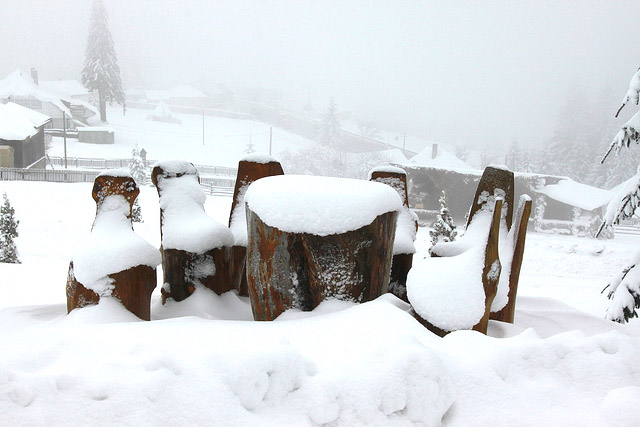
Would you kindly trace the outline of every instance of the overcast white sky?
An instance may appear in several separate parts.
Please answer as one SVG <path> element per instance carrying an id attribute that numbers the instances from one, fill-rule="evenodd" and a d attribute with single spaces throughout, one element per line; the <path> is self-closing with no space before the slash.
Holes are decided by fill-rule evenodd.
<path id="1" fill-rule="evenodd" d="M 537 143 L 550 137 L 559 110 L 571 90 L 582 90 L 592 98 L 610 89 L 612 116 L 633 72 L 640 66 L 640 1 L 590 1 L 586 0 L 524 1 L 321 1 L 104 0 L 125 85 L 142 84 L 149 86 L 220 81 L 235 90 L 255 86 L 282 89 L 289 103 L 298 108 L 304 104 L 309 89 L 315 109 L 324 109 L 329 96 L 334 96 L 340 108 L 434 140 L 470 143 L 508 143 L 515 137 L 528 143 Z M 83 62 L 91 4 L 90 0 L 0 0 L 0 78 L 17 68 L 38 67 L 41 79 L 78 78 Z"/>

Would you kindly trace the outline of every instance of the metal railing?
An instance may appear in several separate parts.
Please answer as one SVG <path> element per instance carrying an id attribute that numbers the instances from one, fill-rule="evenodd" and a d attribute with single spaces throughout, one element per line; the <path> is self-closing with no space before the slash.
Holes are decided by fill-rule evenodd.
<path id="1" fill-rule="evenodd" d="M 38 181 L 47 182 L 74 183 L 93 182 L 97 176 L 101 171 L 97 170 L 93 171 L 89 170 L 57 170 L 35 169 L 5 168 L 0 168 L 0 181 Z M 211 195 L 229 195 L 233 194 L 235 183 L 235 178 L 215 177 L 203 177 L 200 177 L 200 184 L 206 194 Z"/>
<path id="2" fill-rule="evenodd" d="M 116 159 L 94 158 L 72 157 L 67 157 L 67 166 L 74 168 L 101 169 L 128 168 L 130 159 Z M 237 168 L 221 166 L 199 165 L 195 165 L 200 175 L 206 175 L 227 176 L 235 178 L 237 174 Z M 48 156 L 48 163 L 54 167 L 64 167 L 64 157 Z M 157 161 L 155 160 L 147 160 L 146 164 L 150 169 Z"/>

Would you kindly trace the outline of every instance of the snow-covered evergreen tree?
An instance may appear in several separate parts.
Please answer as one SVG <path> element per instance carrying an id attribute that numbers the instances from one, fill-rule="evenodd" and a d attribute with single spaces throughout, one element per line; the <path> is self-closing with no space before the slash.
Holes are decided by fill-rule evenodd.
<path id="1" fill-rule="evenodd" d="M 609 290 L 608 297 L 610 301 L 606 316 L 608 319 L 623 323 L 627 322 L 630 318 L 638 316 L 637 310 L 640 306 L 640 253 L 637 253 L 627 267 L 610 281 L 605 289 Z M 633 216 L 640 205 L 640 166 L 636 175 L 624 183 L 609 204 L 600 230 Z M 604 162 L 612 151 L 620 152 L 634 143 L 640 143 L 640 111 L 633 116 L 622 128 L 614 138 L 601 162 Z M 630 102 L 634 102 L 637 106 L 640 98 L 640 68 L 632 78 L 621 106 L 616 115 Z"/>
<path id="2" fill-rule="evenodd" d="M 128 166 L 132 176 L 136 182 L 139 187 L 145 185 L 147 182 L 147 174 L 145 165 L 137 146 L 132 149 L 132 156 L 129 162 Z"/>
<path id="3" fill-rule="evenodd" d="M 318 125 L 316 140 L 322 145 L 326 146 L 339 147 L 342 139 L 342 132 L 340 123 L 338 118 L 336 105 L 334 99 L 331 97 L 328 108 L 319 126 Z"/>
<path id="4" fill-rule="evenodd" d="M 82 82 L 87 89 L 98 92 L 99 98 L 100 120 L 106 123 L 106 102 L 111 105 L 115 102 L 125 107 L 125 97 L 121 82 L 120 73 L 113 42 L 108 26 L 107 13 L 102 0 L 95 0 L 93 4 L 90 28 L 85 57 L 85 63 L 82 72 Z"/>
<path id="5" fill-rule="evenodd" d="M 147 183 L 147 175 L 145 165 L 136 145 L 132 151 L 132 157 L 129 162 L 128 166 L 131 174 L 139 188 Z M 141 210 L 137 197 L 133 204 L 132 213 L 132 222 L 144 223 Z"/>
<path id="6" fill-rule="evenodd" d="M 14 239 L 19 236 L 17 230 L 19 223 L 19 221 L 15 219 L 15 209 L 11 206 L 6 193 L 3 193 L 3 204 L 0 208 L 0 262 L 5 263 L 20 263 L 15 242 Z"/>
<path id="7" fill-rule="evenodd" d="M 445 191 L 442 191 L 439 201 L 440 205 L 440 210 L 438 215 L 432 226 L 432 230 L 429 232 L 431 240 L 431 245 L 432 247 L 439 242 L 447 242 L 454 241 L 457 235 L 456 227 L 453 223 L 453 220 L 447 207 Z"/>

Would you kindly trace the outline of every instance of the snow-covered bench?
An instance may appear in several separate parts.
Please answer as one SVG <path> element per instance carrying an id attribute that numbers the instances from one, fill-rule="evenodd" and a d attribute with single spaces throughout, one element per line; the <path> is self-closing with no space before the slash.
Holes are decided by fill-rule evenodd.
<path id="1" fill-rule="evenodd" d="M 133 204 L 139 193 L 139 189 L 128 171 L 110 170 L 102 173 L 95 179 L 92 194 L 97 206 L 95 218 L 90 235 L 75 251 L 69 269 L 66 290 L 68 313 L 76 308 L 98 303 L 101 298 L 115 297 L 130 311 L 143 320 L 150 320 L 150 300 L 152 292 L 156 285 L 156 268 L 162 260 L 158 250 L 133 232 L 131 217 Z"/>
<path id="2" fill-rule="evenodd" d="M 177 301 L 183 300 L 193 293 L 197 285 L 203 285 L 219 294 L 231 290 L 229 275 L 229 252 L 234 243 L 234 236 L 228 228 L 209 217 L 204 210 L 206 196 L 199 184 L 197 169 L 191 163 L 182 161 L 166 161 L 155 164 L 152 173 L 152 180 L 158 191 L 161 215 L 161 246 L 164 283 L 161 290 L 163 303 L 170 297 Z"/>
<path id="3" fill-rule="evenodd" d="M 433 257 L 416 260 L 407 277 L 407 295 L 416 319 L 433 332 L 441 336 L 455 330 L 472 329 L 486 334 L 491 305 L 496 294 L 501 267 L 498 252 L 500 221 L 503 203 L 502 198 L 495 198 L 493 212 L 488 209 L 478 210 L 468 225 L 464 238 L 447 244 L 439 253 L 445 257 Z"/>
<path id="4" fill-rule="evenodd" d="M 397 193 L 387 185 L 361 180 L 310 176 L 282 175 L 259 179 L 250 185 L 245 195 L 248 233 L 247 260 L 247 277 L 254 318 L 258 320 L 273 320 L 289 307 L 307 311 L 313 309 L 327 297 L 359 302 L 369 301 L 387 292 L 388 286 L 397 216 L 402 208 L 402 203 Z"/>
<path id="5" fill-rule="evenodd" d="M 518 282 L 524 251 L 527 225 L 531 209 L 531 198 L 527 195 L 521 195 L 516 215 L 516 222 L 512 226 L 514 191 L 514 177 L 511 171 L 498 167 L 487 167 L 480 181 L 471 207 L 465 235 L 457 241 L 439 243 L 431 249 L 431 256 L 436 257 L 447 257 L 459 255 L 468 249 L 471 244 L 478 239 L 477 233 L 482 231 L 475 227 L 470 227 L 477 215 L 490 209 L 497 198 L 506 198 L 501 214 L 498 251 L 501 264 L 501 271 L 497 291 L 490 308 L 490 319 L 513 323 Z"/>
<path id="6" fill-rule="evenodd" d="M 413 256 L 416 251 L 414 244 L 418 227 L 418 219 L 414 212 L 409 209 L 406 173 L 403 169 L 391 166 L 382 166 L 374 168 L 370 171 L 369 176 L 370 180 L 388 185 L 397 191 L 403 202 L 403 207 L 397 219 L 396 232 L 394 242 L 392 264 L 390 276 L 389 292 L 401 299 L 407 302 L 406 285 L 407 275 L 412 265 Z"/>
<path id="7" fill-rule="evenodd" d="M 235 242 L 230 255 L 230 273 L 231 287 L 238 290 L 239 295 L 248 296 L 246 272 L 247 232 L 245 203 L 244 199 L 246 191 L 250 184 L 261 178 L 284 174 L 281 164 L 275 159 L 265 154 L 253 153 L 248 155 L 239 161 L 237 174 L 229 220 L 229 227 L 234 235 Z"/>

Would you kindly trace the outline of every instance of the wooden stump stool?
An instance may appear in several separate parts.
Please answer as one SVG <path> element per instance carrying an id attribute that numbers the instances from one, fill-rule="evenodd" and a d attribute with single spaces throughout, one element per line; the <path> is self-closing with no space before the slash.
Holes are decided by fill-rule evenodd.
<path id="1" fill-rule="evenodd" d="M 403 208 L 398 216 L 390 277 L 389 292 L 408 303 L 406 287 L 406 282 L 408 273 L 412 266 L 413 255 L 416 251 L 414 244 L 418 228 L 418 220 L 416 215 L 409 209 L 406 173 L 403 169 L 390 166 L 376 167 L 370 173 L 370 180 L 388 185 L 397 191 L 403 203 Z"/>
<path id="2" fill-rule="evenodd" d="M 127 172 L 116 170 L 102 173 L 95 179 L 92 195 L 97 204 L 96 215 L 89 238 L 81 247 L 77 248 L 69 268 L 66 290 L 68 313 L 76 308 L 99 303 L 100 297 L 115 297 L 130 311 L 143 320 L 150 320 L 150 302 L 151 294 L 156 285 L 156 267 L 160 262 L 160 252 L 134 233 L 131 220 L 132 206 L 139 192 L 134 180 Z"/>
<path id="3" fill-rule="evenodd" d="M 290 307 L 307 311 L 312 310 L 327 297 L 356 302 L 370 301 L 387 292 L 397 214 L 403 206 L 397 193 L 386 185 L 366 181 L 321 177 L 284 175 L 260 179 L 250 186 L 245 196 L 248 228 L 247 276 L 254 320 L 272 320 Z"/>
<path id="4" fill-rule="evenodd" d="M 264 154 L 255 153 L 247 156 L 239 162 L 236 182 L 233 195 L 233 200 L 229 218 L 229 227 L 234 235 L 235 245 L 231 248 L 230 259 L 230 280 L 232 288 L 237 289 L 240 296 L 249 296 L 248 292 L 246 272 L 247 232 L 246 212 L 244 199 L 246 191 L 250 184 L 259 179 L 269 176 L 284 175 L 281 164 L 276 160 Z"/>
<path id="5" fill-rule="evenodd" d="M 161 215 L 162 261 L 164 276 L 164 284 L 161 290 L 163 304 L 168 297 L 180 302 L 194 292 L 197 285 L 201 284 L 219 294 L 232 290 L 229 279 L 229 256 L 230 248 L 233 244 L 233 235 L 229 229 L 206 215 L 204 208 L 206 196 L 200 186 L 197 170 L 191 163 L 182 161 L 168 161 L 155 164 L 152 173 L 152 180 L 159 194 Z"/>

